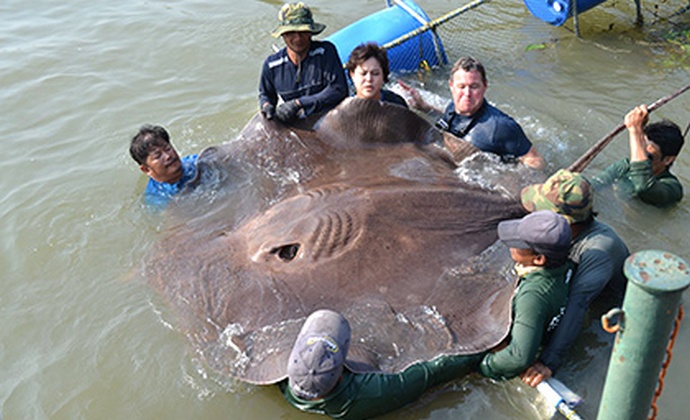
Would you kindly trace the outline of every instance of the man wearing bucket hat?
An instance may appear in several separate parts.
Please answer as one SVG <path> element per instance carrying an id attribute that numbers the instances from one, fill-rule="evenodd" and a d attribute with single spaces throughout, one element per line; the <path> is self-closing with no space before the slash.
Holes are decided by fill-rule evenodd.
<path id="1" fill-rule="evenodd" d="M 683 196 L 683 188 L 679 181 L 669 170 L 683 146 L 684 139 L 680 129 L 675 123 L 665 120 L 646 125 L 648 118 L 648 111 L 646 105 L 640 105 L 628 113 L 625 118 L 625 124 L 628 131 L 630 147 L 630 158 L 622 159 L 610 165 L 593 180 L 596 187 L 614 184 L 623 195 L 638 197 L 645 203 L 661 207 L 669 206 L 680 201 Z"/>
<path id="2" fill-rule="evenodd" d="M 572 263 L 567 259 L 571 238 L 571 231 L 565 218 L 548 209 L 529 214 L 520 219 L 501 221 L 498 226 L 498 238 L 510 248 L 510 255 L 516 263 L 515 269 L 518 276 L 517 290 L 512 302 L 513 319 L 507 345 L 499 345 L 496 350 L 487 354 L 480 363 L 480 370 L 483 375 L 495 379 L 509 379 L 521 374 L 535 361 L 544 336 L 555 327 L 566 303 L 568 290 L 567 284 L 572 272 Z"/>
<path id="3" fill-rule="evenodd" d="M 271 33 L 275 38 L 282 37 L 286 47 L 268 57 L 263 64 L 259 89 L 260 109 L 265 118 L 271 119 L 275 118 L 286 124 L 293 123 L 299 118 L 328 111 L 340 103 L 347 95 L 348 90 L 342 63 L 333 44 L 327 41 L 313 41 L 312 35 L 321 33 L 325 29 L 325 25 L 314 22 L 311 10 L 303 3 L 287 3 L 280 9 L 279 16 L 280 25 Z"/>
<path id="4" fill-rule="evenodd" d="M 522 205 L 530 212 L 550 210 L 564 216 L 570 225 L 573 239 L 568 258 L 577 265 L 569 287 L 568 303 L 559 324 L 546 344 L 539 358 L 522 376 L 523 381 L 529 385 L 534 386 L 551 376 L 561 365 L 567 352 L 572 346 L 582 327 L 586 312 L 592 301 L 606 289 L 606 294 L 618 299 L 622 298 L 626 283 L 623 273 L 623 265 L 630 252 L 623 241 L 611 227 L 595 219 L 595 214 L 592 209 L 593 197 L 590 184 L 582 175 L 565 170 L 559 170 L 542 184 L 536 184 L 524 188 L 521 194 Z"/>
<path id="5" fill-rule="evenodd" d="M 348 321 L 340 314 L 331 310 L 322 309 L 314 312 L 306 319 L 294 344 L 287 366 L 288 379 L 278 384 L 289 404 L 303 411 L 326 414 L 334 418 L 349 420 L 370 418 L 384 414 L 416 400 L 429 388 L 469 373 L 481 359 L 481 355 L 441 356 L 431 361 L 415 363 L 399 374 L 390 374 L 378 372 L 362 373 L 353 373 L 345 365 L 351 337 L 351 330 Z"/>

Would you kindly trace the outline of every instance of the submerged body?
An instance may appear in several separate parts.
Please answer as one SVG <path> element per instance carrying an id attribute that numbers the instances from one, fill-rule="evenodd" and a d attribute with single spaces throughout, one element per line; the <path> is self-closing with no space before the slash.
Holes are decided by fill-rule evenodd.
<path id="1" fill-rule="evenodd" d="M 625 199 L 639 197 L 643 202 L 660 207 L 668 207 L 680 201 L 683 196 L 683 188 L 679 180 L 667 168 L 658 175 L 653 174 L 652 163 L 648 160 L 631 162 L 627 157 L 613 163 L 607 167 L 592 180 L 597 188 L 615 184 L 619 195 Z"/>
<path id="2" fill-rule="evenodd" d="M 667 207 L 679 202 L 683 196 L 683 188 L 678 178 L 671 174 L 670 170 L 684 144 L 684 136 L 679 126 L 668 119 L 648 124 L 648 110 L 646 105 L 640 105 L 627 113 L 625 117 L 625 124 L 628 132 L 630 151 L 630 157 L 622 159 L 610 165 L 595 178 L 594 183 L 597 187 L 604 185 L 615 184 L 625 198 L 637 197 L 646 203 L 659 207 Z"/>
<path id="3" fill-rule="evenodd" d="M 303 319 L 316 309 L 328 308 L 342 313 L 352 324 L 353 338 L 346 365 L 354 373 L 379 372 L 397 373 L 418 362 L 432 360 L 442 355 L 477 355 L 498 344 L 509 331 L 512 283 L 506 276 L 510 264 L 506 248 L 494 245 L 498 221 L 524 213 L 517 200 L 520 181 L 509 191 L 463 181 L 455 171 L 460 160 L 478 152 L 470 146 L 452 157 L 438 145 L 443 135 L 417 115 L 405 109 L 376 101 L 351 99 L 321 119 L 317 129 L 291 128 L 255 117 L 234 141 L 205 152 L 199 158 L 200 181 L 211 171 L 243 171 L 258 179 L 251 196 L 256 198 L 239 215 L 226 212 L 222 199 L 203 215 L 194 212 L 157 245 L 146 266 L 150 283 L 177 309 L 179 329 L 183 330 L 211 367 L 248 383 L 269 384 L 284 380 L 286 360 Z M 521 176 L 534 176 L 527 169 Z"/>
<path id="4" fill-rule="evenodd" d="M 288 402 L 295 407 L 303 411 L 326 414 L 333 418 L 349 420 L 367 419 L 384 414 L 418 399 L 424 392 L 430 388 L 452 380 L 470 372 L 481 359 L 482 354 L 461 356 L 441 356 L 433 360 L 417 363 L 396 374 L 386 374 L 374 373 L 356 374 L 346 371 L 337 386 L 326 397 L 313 400 L 304 400 L 297 397 L 292 393 L 286 381 L 280 382 L 280 388 Z"/>
<path id="5" fill-rule="evenodd" d="M 153 178 L 149 179 L 144 193 L 146 204 L 158 207 L 163 207 L 176 195 L 181 192 L 186 185 L 196 176 L 196 161 L 199 156 L 195 154 L 186 156 L 180 159 L 180 164 L 182 172 L 181 178 L 177 182 L 171 183 L 158 181 Z"/>

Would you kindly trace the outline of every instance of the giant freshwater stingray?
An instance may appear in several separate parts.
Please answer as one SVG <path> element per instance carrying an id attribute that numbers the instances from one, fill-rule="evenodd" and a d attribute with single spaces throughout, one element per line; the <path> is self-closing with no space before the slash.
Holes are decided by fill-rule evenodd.
<path id="1" fill-rule="evenodd" d="M 314 310 L 328 308 L 341 312 L 351 323 L 353 336 L 346 366 L 356 372 L 399 372 L 413 363 L 446 354 L 469 355 L 483 352 L 498 344 L 510 332 L 510 302 L 514 289 L 508 271 L 510 263 L 505 247 L 496 243 L 498 221 L 523 215 L 516 195 L 533 171 L 508 169 L 495 159 L 482 159 L 475 148 L 433 128 L 424 118 L 404 108 L 368 100 L 349 99 L 314 124 L 307 122 L 301 127 L 287 127 L 256 115 L 233 141 L 201 152 L 195 189 L 180 198 L 168 212 L 177 213 L 175 225 L 153 249 L 144 266 L 149 283 L 171 304 L 176 328 L 188 336 L 196 352 L 214 370 L 252 384 L 271 384 L 286 378 L 287 359 L 302 322 Z M 499 174 L 500 188 L 472 180 L 487 173 Z"/>

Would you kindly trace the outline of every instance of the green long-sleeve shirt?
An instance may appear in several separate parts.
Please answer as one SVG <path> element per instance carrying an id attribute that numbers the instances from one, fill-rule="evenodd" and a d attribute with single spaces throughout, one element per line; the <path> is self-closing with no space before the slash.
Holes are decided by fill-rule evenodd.
<path id="1" fill-rule="evenodd" d="M 679 180 L 667 170 L 657 176 L 653 175 L 652 164 L 649 160 L 630 162 L 627 157 L 613 163 L 591 180 L 595 188 L 613 184 L 617 186 L 619 193 L 631 197 L 638 197 L 645 203 L 660 207 L 668 206 L 679 202 L 683 196 L 683 189 Z"/>
<path id="2" fill-rule="evenodd" d="M 415 363 L 398 374 L 374 373 L 354 373 L 346 369 L 338 385 L 325 398 L 314 400 L 303 400 L 293 395 L 286 379 L 278 384 L 286 400 L 295 407 L 303 411 L 325 414 L 333 418 L 350 420 L 365 419 L 384 414 L 417 400 L 427 389 L 466 374 L 475 369 L 484 354 L 471 355 L 441 356 L 431 361 Z"/>
<path id="3" fill-rule="evenodd" d="M 568 292 L 568 282 L 572 273 L 572 263 L 568 262 L 556 268 L 540 268 L 525 275 L 519 279 L 516 293 L 512 303 L 513 321 L 511 328 L 508 346 L 496 352 L 487 354 L 480 363 L 480 370 L 483 375 L 495 379 L 509 379 L 518 375 L 526 369 L 537 359 L 538 351 L 545 333 L 557 327 L 558 320 L 564 311 Z"/>

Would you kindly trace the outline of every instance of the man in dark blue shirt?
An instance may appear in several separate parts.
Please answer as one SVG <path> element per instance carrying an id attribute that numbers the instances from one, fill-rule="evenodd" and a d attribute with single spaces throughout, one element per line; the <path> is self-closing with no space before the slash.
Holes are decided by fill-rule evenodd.
<path id="1" fill-rule="evenodd" d="M 534 147 L 518 123 L 512 118 L 487 102 L 484 96 L 488 86 L 485 69 L 480 62 L 471 57 L 462 57 L 456 62 L 451 71 L 449 82 L 452 100 L 443 112 L 427 104 L 416 90 L 401 82 L 401 86 L 410 94 L 410 105 L 423 111 L 441 114 L 437 122 L 437 127 L 471 143 L 481 151 L 495 153 L 505 160 L 519 159 L 524 164 L 536 169 L 542 169 L 545 165 L 543 158 Z"/>
<path id="2" fill-rule="evenodd" d="M 327 41 L 312 41 L 312 35 L 320 33 L 325 29 L 325 25 L 314 22 L 309 8 L 302 3 L 283 5 L 279 13 L 280 26 L 271 34 L 276 38 L 282 36 L 286 47 L 268 57 L 263 64 L 260 82 L 260 110 L 267 119 L 275 118 L 284 123 L 288 124 L 313 114 L 325 112 L 335 107 L 347 96 L 348 89 L 342 63 L 333 44 Z"/>

